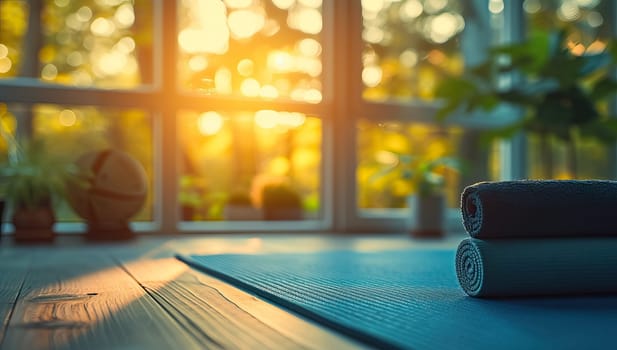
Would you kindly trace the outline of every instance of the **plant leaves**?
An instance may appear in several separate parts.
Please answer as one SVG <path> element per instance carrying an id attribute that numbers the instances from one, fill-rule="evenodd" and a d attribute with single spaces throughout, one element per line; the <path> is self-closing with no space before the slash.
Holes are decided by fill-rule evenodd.
<path id="1" fill-rule="evenodd" d="M 590 98 L 594 101 L 598 101 L 613 95 L 617 90 L 617 81 L 616 81 L 610 77 L 605 77 L 597 81 L 595 85 L 594 84 L 590 93 Z"/>

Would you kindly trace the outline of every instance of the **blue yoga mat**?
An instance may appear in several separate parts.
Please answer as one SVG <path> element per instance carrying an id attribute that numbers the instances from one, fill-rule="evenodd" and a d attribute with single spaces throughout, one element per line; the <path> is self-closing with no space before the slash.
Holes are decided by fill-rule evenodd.
<path id="1" fill-rule="evenodd" d="M 228 255 L 181 255 L 179 259 L 203 271 L 367 344 L 380 348 L 419 349 L 604 349 L 617 347 L 617 296 L 493 299 L 469 298 L 458 285 L 455 269 L 455 251 L 412 249 L 403 251 L 363 252 L 339 251 L 304 254 Z"/>

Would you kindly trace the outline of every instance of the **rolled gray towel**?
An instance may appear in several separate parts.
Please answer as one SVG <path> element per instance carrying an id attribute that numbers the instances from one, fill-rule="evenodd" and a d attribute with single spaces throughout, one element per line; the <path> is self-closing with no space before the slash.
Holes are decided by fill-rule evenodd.
<path id="1" fill-rule="evenodd" d="M 470 236 L 477 238 L 542 237 L 605 236 L 617 236 L 617 181 L 601 180 L 517 180 L 517 181 L 483 182 L 469 186 L 463 191 L 461 199 L 461 210 L 464 225 Z"/>
<path id="2" fill-rule="evenodd" d="M 460 285 L 468 295 L 476 297 L 500 297 L 519 296 L 617 293 L 617 238 L 609 237 L 590 238 L 511 239 L 485 240 L 470 238 L 463 240 L 458 247 L 456 255 L 456 273 Z"/>

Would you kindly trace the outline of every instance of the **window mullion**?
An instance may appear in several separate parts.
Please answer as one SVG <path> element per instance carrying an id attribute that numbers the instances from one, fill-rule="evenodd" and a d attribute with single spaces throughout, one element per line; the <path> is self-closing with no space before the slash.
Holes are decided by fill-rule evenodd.
<path id="1" fill-rule="evenodd" d="M 177 162 L 178 150 L 176 117 L 178 96 L 177 81 L 177 4 L 176 0 L 156 1 L 154 28 L 157 33 L 154 38 L 163 38 L 158 44 L 155 77 L 159 78 L 157 86 L 161 90 L 163 103 L 159 114 L 154 117 L 158 120 L 156 131 L 156 150 L 155 157 L 160 176 L 158 180 L 160 191 L 159 200 L 155 202 L 159 211 L 160 230 L 164 233 L 176 233 L 179 219 L 177 200 L 178 169 Z"/>
<path id="2" fill-rule="evenodd" d="M 505 180 L 510 179 L 518 179 L 527 177 L 527 139 L 524 134 L 520 133 L 508 140 L 502 142 L 501 151 L 502 165 L 501 178 Z M 517 42 L 523 40 L 525 35 L 525 19 L 522 2 L 510 1 L 504 1 L 504 12 L 505 16 L 504 27 L 504 41 L 509 42 Z M 509 78 L 509 83 L 513 85 L 518 77 L 514 76 Z"/>
<path id="3" fill-rule="evenodd" d="M 333 23 L 334 43 L 332 48 L 335 67 L 346 67 L 335 71 L 334 87 L 335 103 L 334 112 L 336 116 L 332 123 L 333 136 L 336 135 L 336 142 L 331 143 L 333 147 L 334 186 L 333 206 L 334 229 L 338 231 L 348 231 L 353 228 L 356 214 L 356 180 L 355 171 L 356 167 L 355 142 L 356 115 L 353 106 L 357 104 L 357 98 L 356 94 L 358 81 L 354 75 L 358 69 L 356 60 L 359 56 L 358 49 L 360 37 L 357 33 L 359 29 L 357 21 L 361 18 L 359 3 L 342 1 L 337 1 L 334 6 L 334 16 L 338 19 Z"/>

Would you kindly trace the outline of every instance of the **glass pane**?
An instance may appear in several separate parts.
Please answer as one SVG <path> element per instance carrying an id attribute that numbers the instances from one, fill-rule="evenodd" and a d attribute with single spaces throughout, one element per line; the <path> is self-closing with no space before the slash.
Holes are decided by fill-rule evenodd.
<path id="1" fill-rule="evenodd" d="M 76 162 L 98 152 L 111 148 L 123 151 L 133 157 L 145 169 L 148 185 L 148 193 L 142 209 L 132 217 L 132 221 L 153 221 L 154 177 L 153 160 L 152 119 L 149 114 L 141 110 L 92 107 L 77 107 L 41 104 L 30 107 L 26 105 L 0 103 L 0 119 L 5 130 L 22 143 L 29 139 L 18 136 L 28 134 L 24 129 L 30 125 L 32 132 L 32 140 L 39 140 L 44 146 L 45 157 L 59 157 L 70 162 Z M 64 196 L 56 204 L 55 210 L 58 221 L 80 221 L 81 219 L 68 204 Z M 6 137 L 0 137 L 0 161 L 6 161 L 7 147 Z"/>
<path id="2" fill-rule="evenodd" d="M 457 127 L 444 128 L 433 125 L 408 122 L 393 122 L 376 123 L 361 121 L 358 126 L 358 166 L 356 174 L 357 178 L 358 209 L 403 208 L 407 206 L 407 198 L 419 191 L 423 181 L 429 180 L 438 186 L 442 184 L 450 207 L 459 207 L 461 188 L 477 181 L 499 178 L 499 152 L 495 152 L 495 145 L 482 143 L 480 133 L 476 131 L 467 131 Z"/>
<path id="3" fill-rule="evenodd" d="M 433 100 L 437 81 L 446 74 L 457 74 L 463 70 L 463 60 L 459 45 L 460 35 L 466 24 L 462 14 L 463 1 L 449 0 L 416 0 L 396 1 L 362 0 L 363 28 L 362 36 L 365 46 L 362 55 L 363 70 L 362 79 L 364 86 L 363 97 L 368 100 L 385 100 L 390 99 L 407 100 L 412 99 Z"/>
<path id="4" fill-rule="evenodd" d="M 321 78 L 322 70 L 320 34 L 322 30 L 321 0 L 305 0 L 301 1 L 273 0 L 260 1 L 256 0 L 186 0 L 180 2 L 178 43 L 180 51 L 179 74 L 181 87 L 190 91 L 273 99 L 280 97 L 312 103 L 320 102 L 322 98 L 322 87 Z"/>
<path id="5" fill-rule="evenodd" d="M 322 124 L 319 118 L 298 113 L 263 110 L 254 113 L 248 112 L 240 113 L 183 111 L 178 114 L 182 165 L 179 187 L 179 199 L 183 221 L 240 220 L 295 220 L 320 218 L 321 199 L 320 194 L 322 160 L 321 156 Z"/>
<path id="6" fill-rule="evenodd" d="M 528 24 L 528 31 L 548 31 L 566 29 L 568 34 L 563 45 L 567 47 L 574 56 L 597 53 L 605 50 L 608 40 L 612 38 L 609 14 L 614 4 L 609 1 L 592 0 L 586 1 L 552 0 L 525 0 L 523 6 Z M 581 139 L 576 132 L 570 132 L 570 138 L 574 141 L 569 142 L 553 137 L 541 137 L 537 135 L 530 135 L 528 147 L 528 158 L 529 176 L 533 178 L 614 178 L 614 152 L 612 146 L 594 139 Z M 600 113 L 605 115 L 610 108 L 607 102 L 603 102 L 597 106 Z M 596 79 L 601 74 L 597 74 L 586 81 L 578 84 L 584 87 Z"/>
<path id="7" fill-rule="evenodd" d="M 65 0 L 44 0 L 35 2 L 13 0 L 0 2 L 0 78 L 15 77 L 35 77 L 49 83 L 105 88 L 132 88 L 144 84 L 152 83 L 153 78 L 152 39 L 152 24 L 153 2 L 144 0 L 133 1 L 129 0 L 100 1 L 90 0 L 71 1 Z M 32 17 L 41 21 L 31 21 Z"/>
<path id="8" fill-rule="evenodd" d="M 576 178 L 587 179 L 591 178 L 606 179 L 610 179 L 614 178 L 614 151 L 612 147 L 594 140 L 577 140 L 574 150 L 568 145 L 562 141 L 559 141 L 553 138 L 544 140 L 534 134 L 529 137 L 529 143 L 528 162 L 530 178 L 550 178 L 567 179 Z"/>
<path id="9" fill-rule="evenodd" d="M 566 28 L 570 34 L 569 38 L 571 51 L 581 54 L 588 50 L 600 50 L 604 48 L 607 40 L 611 37 L 609 21 L 608 15 L 611 9 L 611 1 L 589 0 L 524 0 L 523 7 L 528 23 L 528 30 L 535 30 L 539 29 L 548 30 L 559 28 Z"/>

